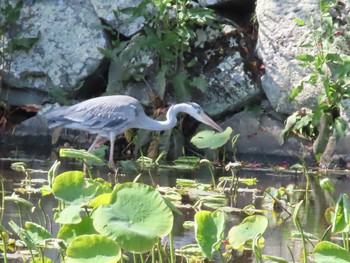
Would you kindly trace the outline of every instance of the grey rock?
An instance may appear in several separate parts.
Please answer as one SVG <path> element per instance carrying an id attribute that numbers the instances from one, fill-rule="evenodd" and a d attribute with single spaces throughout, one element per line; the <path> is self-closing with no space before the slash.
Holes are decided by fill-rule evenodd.
<path id="1" fill-rule="evenodd" d="M 286 158 L 302 156 L 306 158 L 311 158 L 312 154 L 311 141 L 295 137 L 288 137 L 283 145 L 278 144 L 281 132 L 283 130 L 284 126 L 283 122 L 277 120 L 267 115 L 262 115 L 259 119 L 251 112 L 242 111 L 234 115 L 223 123 L 220 125 L 224 128 L 230 126 L 233 130 L 232 136 L 239 134 L 239 137 L 236 144 L 236 153 L 243 155 L 252 155 L 264 157 L 284 157 Z M 226 152 L 232 152 L 233 150 L 231 146 L 227 143 L 226 148 Z"/>
<path id="2" fill-rule="evenodd" d="M 261 87 L 256 82 L 252 80 L 252 73 L 244 70 L 244 61 L 241 55 L 239 46 L 242 41 L 241 37 L 233 26 L 226 25 L 221 32 L 215 34 L 212 32 L 207 32 L 208 38 L 206 39 L 207 45 L 215 44 L 209 48 L 199 50 L 197 56 L 199 61 L 198 69 L 205 77 L 207 87 L 200 92 L 198 96 L 194 96 L 201 104 L 206 111 L 212 116 L 217 116 L 229 112 L 236 111 L 247 104 L 250 101 L 259 97 L 262 93 Z M 223 45 L 226 50 L 221 54 Z M 201 47 L 199 45 L 197 49 Z"/>
<path id="3" fill-rule="evenodd" d="M 92 74 L 99 66 L 104 56 L 98 51 L 97 47 L 106 48 L 108 43 L 105 37 L 99 20 L 91 4 L 83 1 L 51 0 L 45 1 L 35 1 L 33 5 L 25 4 L 22 9 L 20 18 L 16 31 L 21 32 L 21 37 L 36 37 L 40 32 L 40 38 L 29 51 L 15 51 L 12 55 L 11 66 L 4 64 L 4 81 L 10 86 L 15 88 L 3 91 L 1 95 L 8 98 L 8 103 L 14 105 L 21 105 L 31 103 L 36 103 L 40 104 L 47 100 L 49 88 L 60 88 L 70 92 L 80 86 L 86 77 Z"/>
<path id="4" fill-rule="evenodd" d="M 104 21 L 118 32 L 126 37 L 130 37 L 139 31 L 144 26 L 145 20 L 143 16 L 135 18 L 131 16 L 132 15 L 120 11 L 126 8 L 133 7 L 137 7 L 143 0 L 132 0 L 128 1 L 122 0 L 91 0 L 91 4 L 92 3 L 99 17 L 103 19 Z"/>
<path id="5" fill-rule="evenodd" d="M 309 73 L 299 66 L 299 62 L 295 59 L 296 55 L 302 53 L 297 47 L 301 42 L 309 37 L 310 26 L 299 27 L 293 19 L 298 18 L 303 20 L 307 23 L 312 15 L 316 24 L 319 19 L 319 0 L 296 1 L 290 0 L 257 0 L 256 14 L 259 25 L 258 43 L 256 48 L 258 55 L 262 60 L 264 64 L 266 72 L 262 79 L 262 86 L 271 104 L 275 110 L 286 114 L 290 114 L 303 106 L 312 107 L 317 101 L 318 94 L 322 91 L 320 87 L 306 86 L 292 103 L 289 98 L 293 87 L 297 85 L 303 79 L 307 77 Z"/>

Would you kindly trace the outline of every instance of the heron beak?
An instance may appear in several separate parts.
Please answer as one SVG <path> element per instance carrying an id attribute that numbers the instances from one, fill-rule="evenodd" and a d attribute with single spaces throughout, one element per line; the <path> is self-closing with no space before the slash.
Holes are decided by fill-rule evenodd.
<path id="1" fill-rule="evenodd" d="M 214 121 L 208 116 L 207 115 L 203 113 L 204 114 L 201 114 L 202 119 L 203 123 L 204 123 L 210 126 L 217 131 L 222 132 L 223 132 L 223 129 Z"/>

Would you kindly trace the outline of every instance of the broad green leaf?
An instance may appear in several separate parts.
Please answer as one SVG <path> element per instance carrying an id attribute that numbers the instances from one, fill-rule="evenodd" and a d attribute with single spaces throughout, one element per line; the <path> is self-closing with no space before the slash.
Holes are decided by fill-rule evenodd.
<path id="1" fill-rule="evenodd" d="M 104 204 L 109 204 L 111 195 L 111 193 L 103 193 L 105 194 L 101 194 L 96 197 L 91 201 L 88 203 L 88 207 L 89 206 L 93 208 L 96 208 L 101 205 Z"/>
<path id="2" fill-rule="evenodd" d="M 208 83 L 204 75 L 202 74 L 196 77 L 194 77 L 190 83 L 190 85 L 197 88 L 203 92 L 206 92 L 208 88 Z"/>
<path id="3" fill-rule="evenodd" d="M 172 83 L 174 88 L 175 94 L 178 101 L 190 101 L 191 99 L 190 93 L 189 92 L 186 87 L 187 76 L 186 72 L 180 72 L 172 79 Z"/>
<path id="4" fill-rule="evenodd" d="M 203 210 L 195 214 L 195 235 L 197 242 L 201 248 L 204 253 L 209 259 L 212 258 L 214 252 L 218 250 L 220 246 L 223 239 L 225 220 L 225 216 L 224 212 L 220 211 L 212 212 Z"/>
<path id="5" fill-rule="evenodd" d="M 294 113 L 288 117 L 286 121 L 285 128 L 281 131 L 279 143 L 282 145 L 284 144 L 284 140 L 285 138 L 288 134 L 293 128 L 297 121 L 297 117 L 299 114 L 300 113 L 296 112 Z"/>
<path id="6" fill-rule="evenodd" d="M 302 80 L 297 86 L 293 87 L 292 91 L 290 95 L 290 99 L 293 100 L 301 93 L 304 88 L 304 84 Z"/>
<path id="7" fill-rule="evenodd" d="M 66 263 L 96 263 L 117 262 L 121 257 L 121 250 L 118 244 L 111 239 L 105 236 L 99 235 L 82 235 L 72 240 L 66 251 Z"/>
<path id="8" fill-rule="evenodd" d="M 335 244 L 327 241 L 320 241 L 315 247 L 313 251 L 313 253 L 314 259 L 316 263 L 328 263 L 332 262 L 341 263 L 346 263 L 350 262 L 350 253 L 346 250 L 338 245 Z"/>
<path id="9" fill-rule="evenodd" d="M 311 55 L 307 54 L 304 54 L 296 56 L 296 60 L 297 59 L 304 62 L 313 62 L 315 59 L 315 57 Z"/>
<path id="10" fill-rule="evenodd" d="M 333 219 L 332 226 L 332 232 L 335 233 L 344 232 L 348 232 L 349 230 L 349 202 L 347 194 L 342 194 L 340 195 L 336 204 L 335 211 L 335 215 Z"/>
<path id="11" fill-rule="evenodd" d="M 257 215 L 253 215 L 247 217 L 238 225 L 231 228 L 228 234 L 228 238 L 229 242 L 233 249 L 238 249 L 242 247 L 247 241 L 251 241 L 256 235 L 264 233 L 268 225 L 268 220 L 265 216 Z"/>
<path id="12" fill-rule="evenodd" d="M 329 178 L 325 178 L 321 180 L 320 183 L 321 188 L 326 191 L 331 195 L 335 192 L 335 188 L 330 179 Z"/>
<path id="13" fill-rule="evenodd" d="M 81 208 L 81 204 L 74 204 L 76 205 L 71 205 L 66 207 L 61 211 L 56 213 L 55 215 L 55 219 L 56 223 L 63 224 L 77 224 L 81 222 L 80 212 Z"/>
<path id="14" fill-rule="evenodd" d="M 141 253 L 150 251 L 159 238 L 163 237 L 170 233 L 173 225 L 173 215 L 171 211 L 164 201 L 162 196 L 153 188 L 145 184 L 133 183 L 124 183 L 115 188 L 111 195 L 110 204 L 100 206 L 92 213 L 93 225 L 98 232 L 111 238 L 117 242 L 125 251 Z"/>
<path id="15" fill-rule="evenodd" d="M 53 192 L 56 198 L 71 204 L 77 204 L 82 205 L 87 203 L 94 198 L 99 195 L 104 193 L 108 193 L 112 191 L 109 184 L 107 184 L 103 181 L 89 179 L 85 178 L 85 174 L 80 171 L 69 171 L 61 174 L 56 177 L 53 184 Z"/>
<path id="16" fill-rule="evenodd" d="M 155 78 L 156 84 L 154 88 L 157 93 L 162 101 L 164 99 L 164 95 L 167 82 L 166 77 L 168 70 L 168 66 L 164 64 L 158 72 Z"/>
<path id="17" fill-rule="evenodd" d="M 215 149 L 219 148 L 227 143 L 228 139 L 229 140 L 232 133 L 232 129 L 231 127 L 227 127 L 225 131 L 220 133 L 210 130 L 206 130 L 198 132 L 191 140 L 191 143 L 195 145 L 197 148 L 202 149 L 204 148 Z"/>
<path id="18" fill-rule="evenodd" d="M 93 224 L 93 219 L 87 216 L 83 216 L 82 218 L 81 216 L 81 222 L 77 224 L 68 224 L 62 225 L 57 235 L 58 238 L 65 240 L 68 244 L 75 238 L 79 236 L 84 235 L 97 234 L 97 231 L 94 229 Z"/>
<path id="19" fill-rule="evenodd" d="M 28 234 L 36 245 L 39 245 L 44 246 L 45 244 L 45 240 L 51 238 L 52 238 L 52 236 L 50 232 L 48 231 L 42 226 L 32 222 L 26 222 L 25 225 L 27 234 Z"/>
<path id="20" fill-rule="evenodd" d="M 79 150 L 67 148 L 62 148 L 61 150 L 60 148 L 59 155 L 60 157 L 64 157 L 77 158 L 77 159 L 89 161 L 96 164 L 100 164 L 100 165 L 104 164 L 104 160 L 94 155 L 93 154 L 81 149 Z"/>
<path id="21" fill-rule="evenodd" d="M 298 24 L 296 25 L 303 26 L 305 25 L 305 21 L 299 18 L 294 18 L 294 21 Z"/>
<path id="22" fill-rule="evenodd" d="M 316 160 L 319 162 L 322 155 L 326 147 L 328 142 L 331 135 L 331 131 L 330 127 L 332 126 L 333 122 L 333 117 L 330 113 L 326 113 L 324 112 L 321 116 L 321 117 L 318 128 L 319 133 L 317 138 L 316 139 L 313 144 L 313 151 L 315 155 Z"/>
<path id="23" fill-rule="evenodd" d="M 11 196 L 6 196 L 5 195 L 4 200 L 8 201 L 12 201 L 20 205 L 26 206 L 29 207 L 33 207 L 34 205 L 29 201 L 25 199 L 20 197 L 16 194 L 13 192 Z"/>
<path id="24" fill-rule="evenodd" d="M 187 258 L 193 258 L 204 260 L 206 257 L 202 250 L 198 244 L 191 244 L 180 248 L 175 251 L 177 255 Z M 200 262 L 202 262 L 201 260 Z"/>
<path id="25" fill-rule="evenodd" d="M 334 127 L 336 131 L 338 136 L 341 138 L 343 138 L 345 136 L 345 132 L 346 130 L 347 124 L 344 119 L 343 119 L 339 117 L 337 117 L 334 121 Z"/>

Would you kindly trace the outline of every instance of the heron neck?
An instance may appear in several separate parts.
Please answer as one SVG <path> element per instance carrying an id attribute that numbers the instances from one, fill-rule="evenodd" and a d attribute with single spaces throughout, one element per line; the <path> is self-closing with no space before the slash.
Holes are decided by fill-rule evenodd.
<path id="1" fill-rule="evenodd" d="M 166 120 L 162 121 L 159 121 L 151 118 L 147 116 L 147 120 L 143 123 L 142 128 L 145 129 L 158 131 L 167 130 L 172 128 L 176 125 L 177 121 L 177 117 L 176 117 L 179 112 L 186 112 L 186 107 L 189 107 L 185 104 L 176 104 L 178 105 L 171 106 L 168 110 L 166 116 Z"/>

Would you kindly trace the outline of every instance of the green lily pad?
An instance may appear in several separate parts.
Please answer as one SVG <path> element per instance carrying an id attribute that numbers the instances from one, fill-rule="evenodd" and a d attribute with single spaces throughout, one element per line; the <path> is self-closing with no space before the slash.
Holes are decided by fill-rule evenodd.
<path id="1" fill-rule="evenodd" d="M 68 148 L 61 148 L 59 152 L 60 157 L 66 157 L 75 158 L 88 161 L 95 164 L 100 165 L 104 164 L 104 160 L 98 157 L 93 154 L 81 149 L 80 150 Z"/>
<path id="2" fill-rule="evenodd" d="M 111 194 L 110 204 L 100 206 L 92 213 L 93 223 L 94 227 L 99 233 L 110 237 L 118 243 L 124 250 L 141 253 L 150 251 L 159 238 L 163 237 L 169 234 L 173 225 L 173 215 L 171 211 L 164 201 L 161 195 L 153 188 L 147 185 L 138 183 L 126 183 L 117 186 Z"/>
<path id="3" fill-rule="evenodd" d="M 211 149 L 217 149 L 226 144 L 228 140 L 229 140 L 232 133 L 232 129 L 231 127 L 227 127 L 225 131 L 220 133 L 210 130 L 206 130 L 198 132 L 191 140 L 190 142 L 200 149 L 208 148 Z"/>
<path id="4" fill-rule="evenodd" d="M 343 263 L 350 262 L 350 254 L 348 251 L 341 247 L 333 243 L 326 241 L 320 241 L 315 247 L 313 252 L 314 258 L 316 263 L 327 263 L 332 262 Z"/>
<path id="5" fill-rule="evenodd" d="M 121 257 L 121 250 L 117 243 L 107 237 L 100 235 L 82 235 L 72 240 L 66 251 L 66 263 L 94 263 L 117 262 Z"/>
<path id="6" fill-rule="evenodd" d="M 244 245 L 247 241 L 253 240 L 254 237 L 259 234 L 263 234 L 266 229 L 268 225 L 268 220 L 265 216 L 257 215 L 253 215 L 247 217 L 238 225 L 231 228 L 228 234 L 228 238 L 229 242 L 233 249 L 238 249 Z"/>
<path id="7" fill-rule="evenodd" d="M 55 219 L 56 223 L 63 224 L 76 224 L 81 222 L 80 212 L 81 208 L 81 205 L 79 204 L 75 204 L 77 205 L 71 205 L 66 207 L 61 211 L 56 213 L 55 215 Z"/>
<path id="8" fill-rule="evenodd" d="M 225 216 L 224 212 L 220 211 L 212 212 L 202 210 L 204 211 L 197 212 L 195 216 L 195 234 L 197 242 L 206 256 L 208 258 L 212 258 L 214 252 L 218 250 L 220 246 L 223 239 L 225 220 Z"/>
<path id="9" fill-rule="evenodd" d="M 176 249 L 175 253 L 180 256 L 184 257 L 188 259 L 192 259 L 194 258 L 202 261 L 203 260 L 207 257 L 205 255 L 202 251 L 202 250 L 198 244 L 190 244 L 185 246 L 180 248 L 181 249 Z M 195 262 L 197 262 L 196 260 Z"/>
<path id="10" fill-rule="evenodd" d="M 45 240 L 51 238 L 52 238 L 52 236 L 50 232 L 48 231 L 43 227 L 42 226 L 32 222 L 27 222 L 26 221 L 25 226 L 27 229 L 26 231 L 35 244 L 44 246 L 43 245 L 45 244 Z"/>
<path id="11" fill-rule="evenodd" d="M 61 227 L 57 235 L 58 238 L 64 240 L 68 243 L 69 243 L 75 238 L 79 236 L 84 235 L 97 234 L 97 232 L 94 228 L 93 225 L 93 221 L 90 217 L 86 216 L 82 216 L 84 217 L 81 217 L 81 222 L 77 224 L 66 224 Z"/>
<path id="12" fill-rule="evenodd" d="M 80 171 L 68 171 L 57 176 L 54 181 L 53 186 L 53 192 L 56 198 L 71 204 L 84 204 L 88 202 L 97 196 L 104 193 L 108 193 L 112 191 L 109 185 L 99 181 L 86 178 L 84 173 Z"/>

